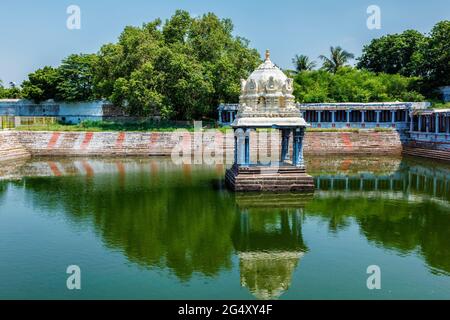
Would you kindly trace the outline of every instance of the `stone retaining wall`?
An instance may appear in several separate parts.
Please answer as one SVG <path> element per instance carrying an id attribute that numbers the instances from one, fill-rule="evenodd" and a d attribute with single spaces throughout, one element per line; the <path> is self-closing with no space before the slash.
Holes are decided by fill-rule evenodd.
<path id="1" fill-rule="evenodd" d="M 176 135 L 172 133 L 152 132 L 144 133 L 134 132 L 44 132 L 22 131 L 16 133 L 21 145 L 33 155 L 43 156 L 47 155 L 78 156 L 111 156 L 118 155 L 163 156 L 171 155 L 173 149 L 177 146 L 190 146 L 191 150 L 197 150 L 200 144 L 196 144 L 193 133 L 180 133 Z M 395 131 L 380 132 L 370 131 L 361 131 L 359 132 L 307 132 L 305 139 L 305 154 L 400 154 L 402 150 L 402 144 L 399 134 Z M 215 149 L 216 141 L 220 147 L 215 152 L 232 151 L 234 147 L 233 137 L 218 133 L 211 135 L 204 135 L 203 140 L 203 148 Z"/>
<path id="2" fill-rule="evenodd" d="M 27 158 L 31 156 L 30 152 L 25 148 L 19 140 L 17 132 L 9 131 L 0 131 L 0 162 L 14 159 L 18 159 Z"/>
<path id="3" fill-rule="evenodd" d="M 362 130 L 358 132 L 308 132 L 305 137 L 305 154 L 375 154 L 401 154 L 402 150 L 402 143 L 400 135 L 397 131 L 381 131 L 379 132 L 366 130 Z"/>
<path id="4" fill-rule="evenodd" d="M 192 150 L 199 150 L 199 144 L 196 144 L 193 133 L 182 133 L 175 135 L 169 132 L 150 132 L 146 133 L 134 132 L 44 132 L 22 131 L 0 131 L 0 161 L 30 157 L 30 155 L 41 156 L 170 156 L 175 147 L 180 146 Z M 379 132 L 366 130 L 357 132 L 307 132 L 305 139 L 305 155 L 329 155 L 333 154 L 362 155 L 398 155 L 403 153 L 420 156 L 416 151 L 420 151 L 426 157 L 450 161 L 450 150 L 443 150 L 432 144 L 405 142 L 396 131 L 383 131 Z M 203 150 L 215 150 L 221 157 L 226 150 L 227 156 L 224 160 L 227 164 L 233 162 L 233 154 L 234 144 L 232 136 L 225 136 L 222 132 L 203 136 Z M 258 142 L 252 144 L 252 154 L 256 150 Z M 270 141 L 265 148 L 270 150 Z M 253 134 L 252 141 L 258 141 Z M 424 152 L 430 149 L 434 152 Z M 276 136 L 275 141 L 279 141 Z M 436 149 L 441 149 L 438 153 Z"/>
<path id="5" fill-rule="evenodd" d="M 441 160 L 446 161 L 450 161 L 450 143 L 446 142 L 437 142 L 423 141 L 411 140 L 404 143 L 403 154 L 419 157 Z"/>

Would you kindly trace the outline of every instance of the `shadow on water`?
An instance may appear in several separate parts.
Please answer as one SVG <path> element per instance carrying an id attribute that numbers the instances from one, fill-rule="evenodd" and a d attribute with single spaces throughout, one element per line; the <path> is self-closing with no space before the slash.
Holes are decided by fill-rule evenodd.
<path id="1" fill-rule="evenodd" d="M 450 166 L 427 161 L 407 158 L 313 158 L 308 161 L 309 172 L 314 176 L 317 189 L 314 195 L 284 194 L 232 194 L 222 188 L 220 181 L 224 167 L 176 166 L 167 159 L 34 159 L 1 174 L 20 180 L 0 182 L 0 202 L 10 186 L 20 187 L 26 190 L 27 201 L 50 212 L 62 212 L 71 223 L 92 226 L 108 248 L 122 251 L 128 260 L 145 267 L 170 269 L 181 281 L 189 281 L 195 272 L 209 277 L 215 277 L 223 270 L 231 270 L 233 256 L 238 255 L 241 285 L 246 287 L 259 299 L 275 299 L 288 290 L 294 272 L 302 257 L 310 251 L 302 233 L 303 220 L 311 216 L 327 223 L 329 232 L 338 233 L 356 222 L 362 235 L 372 244 L 402 254 L 418 252 L 433 273 L 450 275 L 450 250 L 448 232 L 450 228 Z"/>

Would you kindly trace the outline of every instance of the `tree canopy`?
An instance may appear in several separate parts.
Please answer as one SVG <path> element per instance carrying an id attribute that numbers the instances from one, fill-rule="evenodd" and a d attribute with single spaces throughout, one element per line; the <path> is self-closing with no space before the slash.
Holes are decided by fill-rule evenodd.
<path id="1" fill-rule="evenodd" d="M 55 98 L 57 93 L 57 87 L 59 79 L 58 70 L 52 67 L 47 66 L 37 70 L 29 75 L 27 80 L 22 83 L 22 94 L 24 98 L 32 100 L 39 102 Z"/>
<path id="2" fill-rule="evenodd" d="M 382 72 L 390 74 L 400 74 L 406 76 L 416 76 L 420 75 L 417 71 L 418 58 L 417 53 L 425 43 L 426 37 L 418 31 L 412 30 L 408 30 L 400 34 L 387 35 L 374 40 L 368 45 L 364 46 L 362 56 L 358 60 L 358 68 L 376 72 Z"/>
<path id="3" fill-rule="evenodd" d="M 424 35 L 414 30 L 408 30 L 400 34 L 387 35 L 378 39 L 374 39 L 370 44 L 364 47 L 362 56 L 358 60 L 358 68 L 376 72 L 382 72 L 390 74 L 399 74 L 413 77 L 418 76 L 422 78 L 421 91 L 428 97 L 432 97 L 436 95 L 438 87 L 450 84 L 450 21 L 446 20 L 440 22 L 435 25 L 429 34 Z"/>
<path id="4" fill-rule="evenodd" d="M 106 99 L 123 108 L 132 116 L 159 115 L 164 118 L 188 120 L 213 117 L 217 104 L 224 102 L 229 103 L 238 102 L 240 91 L 240 79 L 248 76 L 261 61 L 258 52 L 249 46 L 249 41 L 233 34 L 233 25 L 230 19 L 221 19 L 211 12 L 199 17 L 191 17 L 187 11 L 178 10 L 172 17 L 164 22 L 160 18 L 139 27 L 126 26 L 115 43 L 104 44 L 96 54 L 74 54 L 64 59 L 59 67 L 46 66 L 30 74 L 27 80 L 22 83 L 22 90 L 18 87 L 5 88 L 0 84 L 0 98 L 17 98 L 21 97 L 39 102 L 51 99 L 58 101 L 84 101 L 96 99 Z M 329 56 L 321 55 L 322 67 L 320 71 L 313 71 L 317 64 L 305 55 L 296 55 L 293 60 L 296 71 L 285 71 L 295 77 L 297 98 L 301 102 L 351 101 L 360 102 L 398 100 L 416 100 L 437 97 L 437 87 L 450 85 L 450 21 L 443 21 L 436 24 L 430 33 L 425 35 L 415 30 L 408 30 L 400 34 L 387 35 L 373 41 L 364 47 L 362 56 L 358 58 L 357 69 L 349 68 L 348 63 L 355 56 L 338 46 L 330 48 Z"/>
<path id="5" fill-rule="evenodd" d="M 314 69 L 317 65 L 316 62 L 311 60 L 308 56 L 302 54 L 300 55 L 296 55 L 292 60 L 292 62 L 295 67 L 295 72 L 309 71 Z"/>
<path id="6" fill-rule="evenodd" d="M 93 85 L 94 69 L 98 57 L 94 54 L 74 54 L 63 60 L 61 66 L 57 69 L 58 75 L 57 91 L 56 96 L 61 100 L 73 102 L 74 101 L 87 101 L 95 98 Z"/>
<path id="7" fill-rule="evenodd" d="M 22 97 L 38 102 L 53 99 L 60 101 L 88 101 L 95 98 L 93 84 L 93 72 L 97 57 L 93 54 L 80 54 L 78 55 L 74 54 L 63 60 L 61 66 L 57 68 L 47 66 L 37 70 L 33 73 L 29 74 L 28 79 L 22 83 Z"/>
<path id="8" fill-rule="evenodd" d="M 16 86 L 12 86 L 9 88 L 5 88 L 1 79 L 0 80 L 0 99 L 7 99 L 5 98 L 13 99 L 20 98 L 21 96 L 21 89 Z"/>
<path id="9" fill-rule="evenodd" d="M 159 114 L 164 117 L 179 119 L 193 119 L 212 114 L 219 102 L 237 102 L 240 91 L 240 78 L 245 78 L 260 62 L 260 57 L 256 50 L 250 48 L 247 40 L 232 35 L 233 25 L 229 19 L 219 19 L 216 15 L 209 13 L 194 19 L 186 11 L 179 11 L 163 24 L 158 19 L 141 27 L 126 27 L 116 43 L 103 46 L 98 55 L 98 62 L 95 71 L 94 83 L 98 94 L 110 100 L 117 105 L 123 106 L 136 115 Z"/>
<path id="10" fill-rule="evenodd" d="M 417 56 L 420 63 L 419 66 L 421 72 L 420 75 L 424 77 L 428 85 L 428 90 L 432 90 L 435 88 L 442 86 L 450 85 L 450 21 L 447 20 L 437 23 L 432 30 L 425 44 L 419 52 Z"/>
<path id="11" fill-rule="evenodd" d="M 378 74 L 363 70 L 359 70 L 349 67 L 341 67 L 335 74 L 322 70 L 301 72 L 294 78 L 294 94 L 298 102 L 307 103 L 336 102 L 376 102 L 399 101 L 420 101 L 425 98 L 415 90 L 418 78 L 405 77 L 400 75 L 391 75 L 382 73 Z"/>
<path id="12" fill-rule="evenodd" d="M 323 62 L 322 69 L 323 69 L 329 72 L 335 73 L 341 68 L 348 65 L 349 60 L 354 59 L 354 55 L 341 48 L 340 46 L 335 47 L 331 46 L 330 49 L 330 56 L 328 57 L 324 55 L 320 55 L 319 57 Z"/>
<path id="13" fill-rule="evenodd" d="M 261 61 L 257 51 L 249 47 L 249 40 L 233 35 L 233 25 L 230 19 L 220 19 L 212 12 L 199 17 L 191 17 L 188 12 L 178 10 L 172 17 L 163 23 L 159 18 L 140 27 L 126 26 L 116 42 L 103 45 L 97 54 L 87 54 L 69 55 L 57 69 L 47 66 L 32 73 L 22 85 L 24 98 L 39 102 L 51 99 L 59 101 L 84 101 L 96 99 L 106 99 L 126 109 L 131 115 L 138 116 L 159 115 L 165 118 L 189 120 L 213 115 L 217 105 L 222 102 L 237 102 L 240 94 L 240 79 L 245 78 Z"/>

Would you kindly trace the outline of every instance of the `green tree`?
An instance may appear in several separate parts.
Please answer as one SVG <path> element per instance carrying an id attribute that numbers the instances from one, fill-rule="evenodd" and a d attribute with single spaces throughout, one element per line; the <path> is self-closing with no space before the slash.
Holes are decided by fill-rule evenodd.
<path id="1" fill-rule="evenodd" d="M 295 77 L 294 88 L 294 94 L 299 102 L 306 103 L 333 102 L 376 102 L 399 101 L 421 101 L 425 98 L 416 90 L 418 78 L 405 77 L 400 75 L 391 75 L 382 73 L 377 74 L 364 70 L 359 70 L 349 67 L 342 67 L 334 74 L 324 70 L 312 71 L 307 71 L 300 73 Z"/>
<path id="2" fill-rule="evenodd" d="M 94 54 L 74 54 L 63 60 L 61 65 L 58 69 L 59 80 L 58 80 L 56 96 L 57 100 L 70 101 L 87 101 L 95 99 L 93 88 L 93 84 L 94 68 L 97 61 L 97 56 Z"/>
<path id="3" fill-rule="evenodd" d="M 59 70 L 52 67 L 47 66 L 37 70 L 33 73 L 29 74 L 28 79 L 22 83 L 22 94 L 25 99 L 33 100 L 38 103 L 50 99 L 54 99 L 57 94 L 57 87 L 59 83 L 60 79 L 58 71 Z"/>
<path id="4" fill-rule="evenodd" d="M 308 71 L 312 70 L 316 67 L 316 63 L 315 61 L 311 61 L 309 57 L 305 55 L 296 55 L 292 60 L 292 62 L 295 67 L 296 72 Z"/>
<path id="5" fill-rule="evenodd" d="M 348 61 L 354 58 L 354 55 L 344 50 L 339 46 L 335 47 L 330 47 L 330 57 L 327 57 L 323 55 L 319 56 L 319 58 L 323 61 L 323 65 L 322 68 L 327 71 L 332 73 L 336 73 L 340 68 L 346 66 L 348 63 Z"/>
<path id="6" fill-rule="evenodd" d="M 14 86 L 13 86 L 9 88 L 4 88 L 0 86 L 0 99 L 17 99 L 22 98 L 22 92 L 20 87 Z"/>
<path id="7" fill-rule="evenodd" d="M 3 82 L 0 78 L 0 99 L 4 99 L 6 98 L 5 93 L 5 89 L 3 85 Z"/>
<path id="8" fill-rule="evenodd" d="M 362 56 L 357 59 L 358 61 L 357 67 L 361 69 L 366 69 L 373 72 L 381 72 L 391 74 L 400 74 L 406 76 L 421 76 L 420 66 L 423 62 L 417 54 L 426 44 L 427 40 L 426 36 L 415 30 L 408 30 L 400 34 L 387 35 L 380 38 L 372 40 L 369 45 L 364 46 Z"/>
<path id="9" fill-rule="evenodd" d="M 169 44 L 174 43 L 186 43 L 188 33 L 192 25 L 193 21 L 188 12 L 180 10 L 177 10 L 175 14 L 171 19 L 167 20 L 163 28 L 163 34 L 165 43 Z"/>
<path id="10" fill-rule="evenodd" d="M 434 26 L 424 47 L 418 52 L 417 57 L 421 64 L 421 72 L 427 82 L 426 86 L 430 95 L 432 95 L 434 90 L 438 87 L 448 85 L 450 84 L 450 21 L 441 21 Z"/>
<path id="11" fill-rule="evenodd" d="M 193 18 L 186 12 L 180 10 L 162 25 L 159 19 L 140 27 L 126 27 L 115 44 L 107 44 L 100 49 L 95 69 L 94 81 L 96 93 L 127 109 L 132 114 L 145 116 L 157 114 L 176 119 L 195 119 L 214 114 L 216 106 L 221 102 L 237 102 L 240 91 L 239 80 L 246 77 L 261 62 L 257 51 L 249 48 L 249 42 L 243 38 L 232 36 L 233 26 L 229 19 L 220 19 L 210 12 L 199 18 Z"/>

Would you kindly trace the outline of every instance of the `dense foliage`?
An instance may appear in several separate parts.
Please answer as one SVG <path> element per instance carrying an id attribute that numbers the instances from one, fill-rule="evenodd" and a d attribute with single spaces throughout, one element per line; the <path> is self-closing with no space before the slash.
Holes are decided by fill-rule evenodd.
<path id="1" fill-rule="evenodd" d="M 130 115 L 138 116 L 159 115 L 165 119 L 188 120 L 213 117 L 218 104 L 222 102 L 237 102 L 240 91 L 240 79 L 245 78 L 261 62 L 257 51 L 250 48 L 248 40 L 232 35 L 233 25 L 229 19 L 221 19 L 211 13 L 195 18 L 180 10 L 164 23 L 158 19 L 139 27 L 126 26 L 116 43 L 103 45 L 97 54 L 76 54 L 68 56 L 57 68 L 46 66 L 30 74 L 27 80 L 22 83 L 22 88 L 17 87 L 5 88 L 0 81 L 0 98 L 25 98 L 39 102 L 52 99 L 59 101 L 85 101 L 97 99 L 106 99 L 126 109 Z M 303 55 L 297 55 L 293 60 L 295 70 L 285 72 L 295 77 L 295 95 L 299 102 L 368 102 L 404 100 L 410 101 L 437 98 L 437 87 L 450 84 L 450 21 L 442 21 L 435 25 L 427 36 L 412 30 L 375 39 L 368 45 L 364 47 L 362 56 L 358 59 L 357 68 L 351 68 L 348 63 L 354 56 L 340 47 L 331 47 L 329 55 L 318 57 L 322 62 L 321 70 L 315 70 L 316 62 Z"/>
<path id="2" fill-rule="evenodd" d="M 51 99 L 66 101 L 86 101 L 94 99 L 93 76 L 94 65 L 97 59 L 96 55 L 81 54 L 77 55 L 74 54 L 63 60 L 61 66 L 57 68 L 47 66 L 34 72 L 29 75 L 28 80 L 24 81 L 22 85 L 22 96 L 27 99 L 33 100 L 39 102 Z"/>
<path id="3" fill-rule="evenodd" d="M 233 25 L 229 19 L 222 20 L 210 13 L 198 18 L 192 18 L 186 11 L 177 11 L 173 17 L 162 25 L 159 19 L 140 27 L 126 27 L 116 43 L 103 46 L 98 55 L 99 60 L 96 68 L 95 85 L 99 94 L 116 104 L 126 107 L 133 115 L 159 114 L 165 118 L 184 119 L 193 119 L 212 114 L 220 102 L 237 102 L 240 91 L 240 79 L 247 77 L 260 61 L 258 53 L 249 47 L 248 41 L 232 35 Z"/>
<path id="4" fill-rule="evenodd" d="M 358 60 L 358 68 L 364 69 L 375 72 L 382 72 L 390 74 L 400 74 L 406 76 L 418 76 L 418 68 L 419 61 L 417 54 L 419 50 L 426 43 L 426 37 L 417 31 L 413 30 L 408 30 L 400 34 L 387 35 L 374 40 L 368 45 L 364 46 L 362 56 Z"/>
<path id="5" fill-rule="evenodd" d="M 392 74 L 400 74 L 406 76 L 420 76 L 423 80 L 421 91 L 431 98 L 435 94 L 438 87 L 450 84 L 450 21 L 442 21 L 437 23 L 429 34 L 425 35 L 413 30 L 408 30 L 400 34 L 387 35 L 378 39 L 374 39 L 370 44 L 364 47 L 362 56 L 359 59 L 358 68 L 365 69 L 375 72 L 382 72 Z"/>
<path id="6" fill-rule="evenodd" d="M 21 98 L 21 91 L 19 87 L 13 86 L 9 88 L 5 88 L 3 85 L 3 83 L 1 79 L 0 81 L 0 99 L 12 99 Z"/>
<path id="7" fill-rule="evenodd" d="M 324 70 L 300 72 L 294 79 L 294 95 L 299 102 L 306 103 L 335 102 L 374 102 L 397 101 L 420 101 L 425 98 L 414 89 L 417 83 L 418 79 L 399 75 L 377 74 L 367 71 L 359 70 L 349 67 L 343 67 L 338 69 L 336 73 L 331 73 Z"/>
<path id="8" fill-rule="evenodd" d="M 179 11 L 163 24 L 159 19 L 139 27 L 126 27 L 116 43 L 103 45 L 98 54 L 87 54 L 71 55 L 57 68 L 47 66 L 30 74 L 28 79 L 22 83 L 22 97 L 39 102 L 51 99 L 59 101 L 86 101 L 96 99 L 107 99 L 119 106 L 126 108 L 129 113 L 136 116 L 159 115 L 165 118 L 189 120 L 212 115 L 220 102 L 237 102 L 240 91 L 240 79 L 245 78 L 260 62 L 260 57 L 256 50 L 250 48 L 247 39 L 232 36 L 233 26 L 229 19 L 219 19 L 216 15 L 209 13 L 195 19 L 184 11 Z"/>

